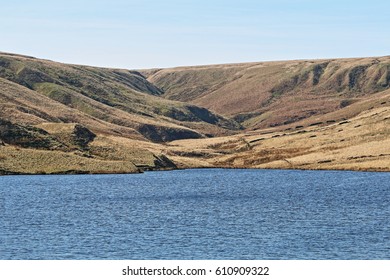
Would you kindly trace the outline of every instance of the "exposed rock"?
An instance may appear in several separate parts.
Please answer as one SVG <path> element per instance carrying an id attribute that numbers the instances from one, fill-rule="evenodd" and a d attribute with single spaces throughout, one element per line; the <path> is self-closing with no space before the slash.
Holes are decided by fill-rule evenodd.
<path id="1" fill-rule="evenodd" d="M 81 147 L 85 147 L 86 145 L 92 141 L 93 141 L 96 136 L 96 135 L 87 128 L 79 124 L 75 124 L 74 129 L 72 135 L 74 140 L 73 140 L 75 144 L 81 146 Z"/>
<path id="2" fill-rule="evenodd" d="M 56 147 L 60 147 L 63 145 L 54 138 L 50 136 L 47 132 L 42 129 L 30 126 L 24 126 L 16 124 L 6 121 L 0 119 L 0 141 L 9 144 L 19 146 L 27 148 L 50 149 Z"/>
<path id="3" fill-rule="evenodd" d="M 155 159 L 154 163 L 156 168 L 161 169 L 173 169 L 177 168 L 176 164 L 171 161 L 168 157 L 162 154 L 158 156 L 154 155 L 156 159 Z"/>
<path id="4" fill-rule="evenodd" d="M 84 150 L 87 149 L 87 145 L 92 141 L 93 141 L 96 135 L 83 125 L 75 123 L 67 123 L 69 124 L 61 123 L 44 123 L 37 126 L 44 130 L 51 135 L 67 146 L 69 150 L 80 149 Z"/>
<path id="5" fill-rule="evenodd" d="M 203 136 L 195 131 L 178 128 L 161 126 L 156 126 L 147 124 L 143 124 L 138 129 L 141 134 L 148 139 L 154 142 L 165 142 L 182 139 L 194 139 L 203 138 Z"/>
<path id="6" fill-rule="evenodd" d="M 224 118 L 215 114 L 208 110 L 208 109 L 196 106 L 187 106 L 186 108 L 194 115 L 196 116 L 197 120 L 198 121 L 202 121 L 208 123 L 217 125 L 221 127 L 233 130 L 243 129 L 242 128 L 236 121 Z"/>

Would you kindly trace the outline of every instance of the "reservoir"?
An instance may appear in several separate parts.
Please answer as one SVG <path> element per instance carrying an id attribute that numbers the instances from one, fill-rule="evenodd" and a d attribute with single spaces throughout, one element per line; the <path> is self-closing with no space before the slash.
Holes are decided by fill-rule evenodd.
<path id="1" fill-rule="evenodd" d="M 141 174 L 107 175 L 62 175 L 6 176 L 0 177 L 0 259 L 257 259 L 390 259 L 390 173 L 335 171 L 259 170 L 230 169 L 192 169 L 186 170 L 148 172 Z"/>

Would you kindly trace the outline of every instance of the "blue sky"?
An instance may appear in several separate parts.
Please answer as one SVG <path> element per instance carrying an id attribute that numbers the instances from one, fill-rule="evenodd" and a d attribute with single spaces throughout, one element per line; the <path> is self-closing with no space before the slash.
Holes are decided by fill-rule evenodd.
<path id="1" fill-rule="evenodd" d="M 213 0 L 182 1 L 174 0 L 157 1 L 153 0 L 83 0 L 52 1 L 44 0 L 18 0 L 8 1 L 0 0 L 1 13 L 0 22 L 0 51 L 24 54 L 63 62 L 81 64 L 132 69 L 225 63 L 296 59 L 375 56 L 390 55 L 390 1 L 373 0 L 369 1 L 329 0 L 299 0 L 295 1 L 277 0 L 266 1 L 244 0 L 231 1 Z"/>

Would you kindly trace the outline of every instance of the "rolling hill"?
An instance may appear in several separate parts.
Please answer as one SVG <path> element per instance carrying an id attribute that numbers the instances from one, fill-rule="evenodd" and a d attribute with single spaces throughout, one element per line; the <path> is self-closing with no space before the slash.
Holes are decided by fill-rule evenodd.
<path id="1" fill-rule="evenodd" d="M 0 53 L 0 174 L 73 173 L 126 173 L 146 170 L 194 167 L 288 168 L 315 169 L 390 170 L 389 120 L 390 114 L 390 57 L 250 63 L 140 70 L 111 69 L 59 63 L 16 54 Z"/>
<path id="2" fill-rule="evenodd" d="M 291 123 L 315 115 L 320 115 L 332 112 L 359 100 L 369 98 L 372 93 L 380 92 L 390 87 L 390 57 L 381 57 L 379 58 L 345 59 L 270 62 L 174 68 L 170 69 L 159 69 L 142 71 L 148 80 L 164 91 L 163 96 L 168 99 L 188 102 L 205 107 L 213 111 L 227 116 L 239 122 L 245 127 L 250 129 L 263 128 Z"/>

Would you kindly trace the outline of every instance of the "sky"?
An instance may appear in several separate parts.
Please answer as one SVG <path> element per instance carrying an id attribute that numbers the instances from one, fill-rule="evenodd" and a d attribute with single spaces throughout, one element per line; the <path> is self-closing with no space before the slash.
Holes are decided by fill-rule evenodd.
<path id="1" fill-rule="evenodd" d="M 64 1 L 42 0 L 0 0 L 0 51 L 22 54 L 68 63 L 117 68 L 138 69 L 211 64 L 302 59 L 379 56 L 390 55 L 390 0 L 353 1 L 347 0 L 298 0 L 294 1 L 280 0 L 261 1 L 249 0 L 165 0 L 161 1 L 153 0 L 68 0 Z"/>

